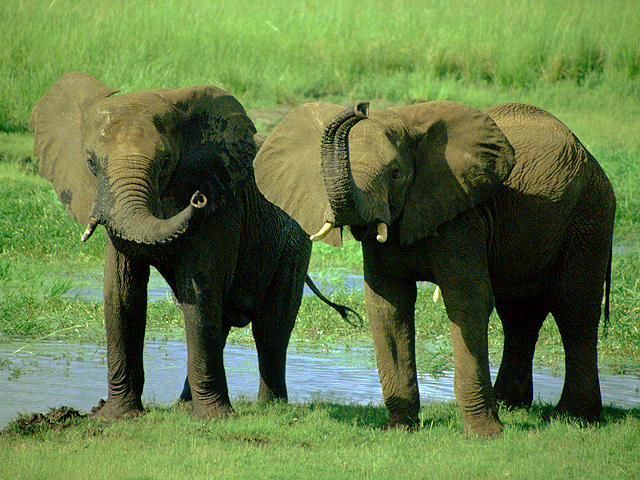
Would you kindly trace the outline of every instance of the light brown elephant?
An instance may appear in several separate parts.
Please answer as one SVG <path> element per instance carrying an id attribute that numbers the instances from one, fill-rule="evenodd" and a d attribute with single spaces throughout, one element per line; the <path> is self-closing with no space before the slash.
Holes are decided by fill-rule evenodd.
<path id="1" fill-rule="evenodd" d="M 557 409 L 588 419 L 600 416 L 601 406 L 596 347 L 604 283 L 610 280 L 611 250 L 615 203 L 612 186 L 596 160 L 564 124 L 540 108 L 516 103 L 499 106 L 484 112 L 452 102 L 429 102 L 369 112 L 366 102 L 349 109 L 326 103 L 308 103 L 290 112 L 264 144 L 254 162 L 257 184 L 266 197 L 291 215 L 313 239 L 340 246 L 343 226 L 349 226 L 363 247 L 366 306 L 375 345 L 379 375 L 391 425 L 413 425 L 418 419 L 419 399 L 416 371 L 414 319 L 417 281 L 430 281 L 440 286 L 451 323 L 455 369 L 455 391 L 467 432 L 488 437 L 502 432 L 495 397 L 510 405 L 529 405 L 532 400 L 532 360 L 538 333 L 545 318 L 551 311 L 559 327 L 566 354 L 565 384 Z M 505 331 L 504 354 L 495 389 L 490 382 L 487 339 L 488 318 L 495 304 Z"/>
<path id="2" fill-rule="evenodd" d="M 142 412 L 141 396 L 144 382 L 143 349 L 146 322 L 147 286 L 151 266 L 157 268 L 173 290 L 184 314 L 188 352 L 188 379 L 181 397 L 193 400 L 193 413 L 200 418 L 218 417 L 231 411 L 223 360 L 223 349 L 231 326 L 243 327 L 251 322 L 258 355 L 260 375 L 259 400 L 287 399 L 285 376 L 286 351 L 302 295 L 311 249 L 311 242 L 297 224 L 281 210 L 265 200 L 256 187 L 251 164 L 260 141 L 253 124 L 241 105 L 230 93 L 213 86 L 147 91 L 120 95 L 91 76 L 80 73 L 65 74 L 36 104 L 31 120 L 35 133 L 35 151 L 40 163 L 40 173 L 52 182 L 58 195 L 70 214 L 79 222 L 88 226 L 81 240 L 86 241 L 98 225 L 104 225 L 108 234 L 104 276 L 105 320 L 108 350 L 108 399 L 97 412 L 98 417 L 115 418 Z M 347 308 L 328 302 L 345 317 Z"/>

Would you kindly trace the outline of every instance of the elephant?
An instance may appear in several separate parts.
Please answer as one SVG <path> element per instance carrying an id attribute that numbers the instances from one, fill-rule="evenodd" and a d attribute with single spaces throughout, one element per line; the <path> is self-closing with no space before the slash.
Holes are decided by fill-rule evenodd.
<path id="1" fill-rule="evenodd" d="M 231 327 L 243 327 L 251 323 L 259 359 L 259 400 L 288 399 L 285 378 L 286 350 L 301 301 L 312 244 L 300 226 L 280 209 L 264 199 L 256 187 L 252 164 L 261 138 L 240 103 L 230 93 L 213 86 L 147 91 L 117 95 L 118 91 L 84 73 L 66 73 L 35 105 L 31 119 L 40 174 L 52 182 L 59 198 L 74 219 L 87 226 L 81 241 L 87 241 L 99 224 L 105 227 L 107 234 L 104 273 L 104 311 L 107 341 L 108 397 L 94 415 L 101 418 L 114 419 L 144 412 L 141 397 L 144 382 L 143 349 L 146 322 L 147 288 L 151 265 L 157 269 L 172 289 L 184 316 L 188 356 L 188 373 L 182 398 L 193 398 L 192 411 L 197 418 L 213 418 L 232 412 L 223 362 L 223 349 Z M 348 308 L 331 303 L 344 317 Z"/>
<path id="2" fill-rule="evenodd" d="M 532 360 L 542 322 L 550 312 L 558 325 L 565 352 L 565 380 L 557 410 L 589 420 L 599 417 L 602 407 L 597 365 L 597 341 L 604 285 L 606 289 L 606 316 L 608 320 L 615 196 L 610 182 L 595 158 L 563 123 L 541 108 L 512 102 L 483 111 L 454 102 L 433 101 L 370 111 L 366 102 L 347 108 L 322 102 L 305 104 L 291 111 L 268 137 L 253 163 L 258 187 L 267 198 L 292 216 L 312 238 L 340 247 L 345 226 L 362 246 L 366 305 L 390 427 L 417 426 L 420 405 L 415 361 L 415 323 L 416 281 L 429 281 L 440 287 L 451 329 L 455 373 L 454 388 L 466 434 L 487 437 L 499 435 L 504 427 L 498 416 L 498 400 L 512 407 L 532 404 Z M 491 383 L 488 354 L 488 321 L 495 306 L 504 328 L 504 352 L 495 385 Z"/>

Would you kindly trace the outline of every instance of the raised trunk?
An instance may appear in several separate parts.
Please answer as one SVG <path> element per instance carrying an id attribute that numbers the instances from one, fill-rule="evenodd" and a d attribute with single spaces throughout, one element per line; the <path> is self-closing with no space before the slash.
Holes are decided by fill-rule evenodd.
<path id="1" fill-rule="evenodd" d="M 149 168 L 135 168 L 135 175 L 124 175 L 110 179 L 110 201 L 101 200 L 105 203 L 109 204 L 103 216 L 103 222 L 110 231 L 122 239 L 142 244 L 158 244 L 165 243 L 174 239 L 185 233 L 196 210 L 206 206 L 207 198 L 199 192 L 195 192 L 188 206 L 172 217 L 165 219 L 159 218 L 153 213 L 151 205 L 160 202 L 148 176 Z"/>
<path id="2" fill-rule="evenodd" d="M 357 188 L 351 172 L 349 153 L 349 132 L 357 123 L 368 117 L 368 103 L 361 103 L 350 109 L 345 110 L 334 119 L 325 129 L 322 140 L 321 153 L 323 180 L 331 208 L 335 217 L 332 222 L 337 226 L 365 224 L 372 220 L 366 218 L 363 208 L 367 204 L 360 199 L 361 193 Z"/>

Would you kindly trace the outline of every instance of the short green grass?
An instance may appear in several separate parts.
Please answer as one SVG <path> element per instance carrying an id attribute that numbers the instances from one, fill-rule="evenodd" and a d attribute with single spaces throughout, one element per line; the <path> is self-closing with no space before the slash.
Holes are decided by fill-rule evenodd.
<path id="1" fill-rule="evenodd" d="M 312 478 L 316 479 L 371 478 L 379 479 L 542 478 L 580 479 L 585 478 L 636 478 L 640 469 L 640 410 L 605 409 L 603 420 L 599 425 L 584 426 L 565 418 L 549 419 L 551 407 L 538 405 L 528 411 L 500 412 L 507 428 L 501 438 L 491 441 L 464 438 L 457 408 L 451 403 L 428 405 L 421 411 L 421 428 L 415 432 L 382 430 L 387 415 L 383 408 L 314 402 L 309 404 L 265 406 L 247 402 L 237 402 L 235 417 L 205 423 L 194 420 L 188 415 L 188 407 L 155 408 L 141 418 L 110 424 L 84 419 L 71 421 L 69 427 L 56 430 L 44 428 L 29 435 L 21 435 L 12 427 L 0 437 L 0 460 L 3 478 L 91 478 L 95 479 L 128 478 L 239 478 Z"/>

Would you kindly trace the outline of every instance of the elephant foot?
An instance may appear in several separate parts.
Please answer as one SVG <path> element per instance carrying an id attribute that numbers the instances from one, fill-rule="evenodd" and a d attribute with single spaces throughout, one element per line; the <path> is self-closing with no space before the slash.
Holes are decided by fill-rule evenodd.
<path id="1" fill-rule="evenodd" d="M 277 402 L 288 403 L 288 396 L 286 390 L 283 392 L 274 392 L 273 390 L 266 388 L 260 388 L 258 395 L 258 403 L 272 403 Z"/>
<path id="2" fill-rule="evenodd" d="M 602 411 L 602 404 L 600 388 L 597 378 L 594 380 L 590 378 L 585 380 L 580 384 L 576 382 L 569 382 L 565 379 L 565 386 L 559 401 L 555 409 L 557 413 L 571 416 L 587 422 L 594 422 L 600 419 Z"/>
<path id="3" fill-rule="evenodd" d="M 200 402 L 192 401 L 192 415 L 196 418 L 202 420 L 206 420 L 222 418 L 232 415 L 234 413 L 230 404 L 226 403 L 203 404 Z"/>
<path id="4" fill-rule="evenodd" d="M 532 389 L 513 386 L 507 387 L 496 384 L 495 388 L 496 402 L 510 409 L 513 408 L 528 408 L 531 406 L 533 399 Z"/>
<path id="5" fill-rule="evenodd" d="M 144 409 L 140 400 L 134 401 L 125 401 L 110 399 L 106 401 L 101 399 L 98 404 L 91 411 L 91 418 L 102 419 L 110 421 L 139 416 L 144 414 Z"/>
<path id="6" fill-rule="evenodd" d="M 555 414 L 559 416 L 566 415 L 573 417 L 588 423 L 593 423 L 599 421 L 601 417 L 602 409 L 601 401 L 577 403 L 579 402 L 573 402 L 570 404 L 561 400 L 555 408 Z"/>
<path id="7" fill-rule="evenodd" d="M 464 434 L 469 437 L 486 438 L 494 438 L 502 434 L 504 426 L 495 413 L 491 413 L 481 417 L 465 418 L 464 421 Z"/>
<path id="8" fill-rule="evenodd" d="M 384 425 L 383 430 L 403 430 L 414 431 L 418 429 L 420 425 L 419 418 L 418 414 L 390 414 L 389 421 Z"/>

